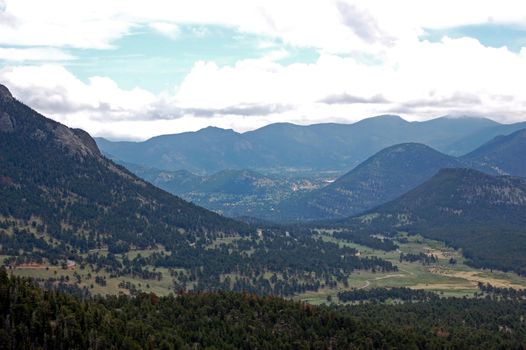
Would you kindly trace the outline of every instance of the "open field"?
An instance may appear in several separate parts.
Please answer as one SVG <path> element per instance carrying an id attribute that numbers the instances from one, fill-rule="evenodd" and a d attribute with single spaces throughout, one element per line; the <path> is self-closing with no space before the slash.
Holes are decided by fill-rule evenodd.
<path id="1" fill-rule="evenodd" d="M 83 268 L 77 265 L 73 268 L 64 269 L 60 266 L 46 265 L 35 265 L 33 266 L 19 266 L 9 270 L 13 275 L 33 278 L 36 279 L 55 279 L 77 285 L 81 288 L 87 287 L 90 293 L 101 295 L 122 293 L 129 294 L 129 289 L 118 287 L 121 282 L 129 283 L 135 285 L 137 289 L 147 292 L 152 292 L 161 295 L 166 295 L 171 292 L 172 284 L 172 278 L 168 269 L 162 268 L 149 267 L 150 271 L 160 272 L 162 276 L 161 280 L 153 279 L 143 279 L 138 277 L 128 276 L 110 277 L 110 274 L 104 270 L 97 271 L 87 266 Z M 138 255 L 148 256 L 154 252 L 153 250 L 135 250 L 128 253 L 128 258 L 132 259 Z M 106 285 L 97 284 L 96 280 L 97 276 L 105 279 Z M 103 255 L 107 254 L 107 250 L 101 249 L 98 253 Z M 0 256 L 0 261 L 4 260 L 7 256 Z M 157 251 L 164 250 L 161 248 Z"/>
<path id="2" fill-rule="evenodd" d="M 465 264 L 465 260 L 460 252 L 446 246 L 442 242 L 426 239 L 420 236 L 400 235 L 409 241 L 405 243 L 396 242 L 400 247 L 399 251 L 384 252 L 343 240 L 334 239 L 329 233 L 323 233 L 320 237 L 325 240 L 352 247 L 358 250 L 361 256 L 378 256 L 389 261 L 398 266 L 399 271 L 394 273 L 374 273 L 367 271 L 360 271 L 349 276 L 349 288 L 368 289 L 379 287 L 404 287 L 434 291 L 444 296 L 470 296 L 479 291 L 477 283 L 488 283 L 498 287 L 526 289 L 526 278 L 510 272 L 494 271 L 473 268 Z M 317 292 L 304 293 L 296 298 L 316 304 L 326 303 L 329 296 L 336 302 L 338 292 L 344 290 L 343 286 L 336 289 L 321 289 Z M 438 258 L 438 263 L 426 266 L 419 262 L 400 262 L 400 253 L 411 253 L 416 254 L 420 253 L 433 254 Z M 456 259 L 456 264 L 448 263 L 451 258 Z"/>

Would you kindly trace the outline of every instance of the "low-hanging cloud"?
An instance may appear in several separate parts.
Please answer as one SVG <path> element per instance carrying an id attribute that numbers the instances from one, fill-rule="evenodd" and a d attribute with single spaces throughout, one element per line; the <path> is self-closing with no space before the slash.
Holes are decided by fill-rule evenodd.
<path id="1" fill-rule="evenodd" d="M 368 104 L 385 103 L 389 103 L 390 101 L 386 99 L 383 95 L 379 94 L 369 97 L 364 97 L 351 95 L 346 93 L 330 95 L 319 101 L 319 102 L 327 104 Z"/>
<path id="2" fill-rule="evenodd" d="M 428 98 L 409 100 L 399 104 L 390 110 L 391 112 L 400 113 L 417 113 L 421 108 L 428 109 L 435 108 L 447 110 L 451 110 L 453 109 L 457 110 L 465 108 L 468 109 L 483 103 L 479 96 L 473 94 L 458 92 L 456 92 L 448 96 L 432 96 Z"/>
<path id="3" fill-rule="evenodd" d="M 250 116 L 263 116 L 271 114 L 280 113 L 291 110 L 293 107 L 289 105 L 277 104 L 261 104 L 251 103 L 249 104 L 244 104 L 229 106 L 224 108 L 210 109 L 197 108 L 187 109 L 186 111 L 197 116 L 211 116 L 225 116 L 229 115 Z"/>

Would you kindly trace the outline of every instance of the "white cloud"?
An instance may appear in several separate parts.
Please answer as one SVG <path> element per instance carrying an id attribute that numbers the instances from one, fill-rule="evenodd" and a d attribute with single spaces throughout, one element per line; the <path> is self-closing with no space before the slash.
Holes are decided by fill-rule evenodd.
<path id="1" fill-rule="evenodd" d="M 388 0 L 352 1 L 315 0 L 309 1 L 292 0 L 288 1 L 268 0 L 227 0 L 219 2 L 212 0 L 191 0 L 184 1 L 152 0 L 147 2 L 139 0 L 93 0 L 84 2 L 65 0 L 1 0 L 4 6 L 0 7 L 0 44 L 12 45 L 66 46 L 86 48 L 109 48 L 114 40 L 126 34 L 135 27 L 151 24 L 163 33 L 170 35 L 177 34 L 177 25 L 186 23 L 208 25 L 212 24 L 229 26 L 248 32 L 276 37 L 292 45 L 314 47 L 329 52 L 352 52 L 368 50 L 372 52 L 379 52 L 385 44 L 391 44 L 395 41 L 414 39 L 425 28 L 444 28 L 454 26 L 489 22 L 524 25 L 525 2 L 514 0 L 467 0 L 460 2 L 456 0 L 431 1 L 409 0 L 392 1 Z"/>
<path id="2" fill-rule="evenodd" d="M 130 90 L 121 90 L 114 81 L 105 77 L 91 77 L 88 83 L 84 83 L 60 65 L 47 64 L 38 66 L 20 66 L 8 67 L 0 70 L 0 82 L 8 86 L 14 96 L 30 106 L 47 115 L 60 121 L 71 120 L 75 116 L 82 114 L 90 120 L 112 120 L 135 119 L 140 118 L 142 114 L 148 113 L 148 108 L 157 99 L 154 95 L 144 90 L 137 88 Z"/>
<path id="3" fill-rule="evenodd" d="M 264 59 L 266 59 L 270 61 L 278 61 L 286 58 L 290 56 L 290 54 L 287 50 L 281 49 L 279 50 L 274 50 L 264 56 Z"/>
<path id="4" fill-rule="evenodd" d="M 144 138 L 165 133 L 193 130 L 210 125 L 231 128 L 241 131 L 252 129 L 269 123 L 287 121 L 302 124 L 322 122 L 351 122 L 370 116 L 387 113 L 398 113 L 409 120 L 420 120 L 447 114 L 485 115 L 504 122 L 525 120 L 526 96 L 522 82 L 526 80 L 526 49 L 518 54 L 505 49 L 487 48 L 474 39 L 445 39 L 437 43 L 415 41 L 391 48 L 384 64 L 372 65 L 360 62 L 351 57 L 341 57 L 331 54 L 322 54 L 316 62 L 311 64 L 298 63 L 285 65 L 267 58 L 241 60 L 231 66 L 219 66 L 213 62 L 197 61 L 177 90 L 164 92 L 156 96 L 142 89 L 123 90 L 108 77 L 91 77 L 88 82 L 81 81 L 61 66 L 53 65 L 9 67 L 0 71 L 0 81 L 10 87 L 14 95 L 31 106 L 53 118 L 72 126 L 81 127 L 94 134 Z"/>
<path id="5" fill-rule="evenodd" d="M 456 39 L 445 38 L 442 42 L 435 43 L 415 41 L 391 48 L 383 64 L 373 65 L 361 63 L 350 57 L 345 58 L 323 53 L 315 64 L 294 64 L 286 66 L 264 59 L 238 61 L 235 65 L 221 67 L 212 62 L 197 62 L 180 87 L 176 96 L 177 104 L 185 107 L 220 108 L 240 104 L 277 104 L 295 107 L 276 116 L 276 120 L 320 122 L 334 120 L 353 120 L 390 111 L 400 113 L 411 119 L 423 119 L 451 113 L 477 114 L 490 116 L 502 121 L 523 120 L 526 103 L 526 93 L 521 85 L 526 77 L 526 55 L 513 53 L 504 48 L 497 49 L 485 47 L 475 40 L 466 38 Z"/>
<path id="6" fill-rule="evenodd" d="M 260 47 L 274 50 L 260 59 L 247 59 L 222 67 L 212 60 L 196 62 L 177 90 L 155 95 L 141 88 L 124 90 L 108 77 L 93 77 L 84 83 L 60 65 L 21 66 L 16 64 L 0 71 L 0 82 L 7 84 L 16 96 L 33 107 L 69 125 L 82 127 L 93 133 L 142 138 L 162 133 L 197 129 L 209 125 L 247 130 L 272 122 L 283 121 L 306 123 L 333 121 L 352 121 L 365 117 L 393 111 L 411 119 L 423 119 L 451 113 L 483 114 L 502 121 L 525 120 L 526 93 L 522 85 L 526 78 L 526 47 L 518 54 L 505 49 L 488 48 L 471 38 L 445 39 L 435 43 L 418 40 L 425 28 L 442 28 L 481 23 L 500 23 L 525 27 L 526 2 L 510 0 L 493 1 L 481 0 L 452 1 L 386 0 L 355 1 L 325 0 L 299 1 L 256 0 L 194 1 L 128 0 L 77 2 L 67 0 L 0 0 L 0 45 L 17 45 L 17 49 L 0 48 L 0 58 L 16 61 L 30 61 L 45 57 L 47 61 L 71 59 L 62 47 L 107 49 L 113 46 L 115 40 L 142 26 L 148 26 L 173 39 L 178 39 L 180 24 L 190 23 L 205 33 L 208 25 L 219 25 L 261 35 Z M 275 43 L 282 41 L 293 46 L 317 48 L 320 58 L 312 64 L 299 63 L 284 65 L 279 62 L 290 54 Z"/>
<path id="7" fill-rule="evenodd" d="M 71 60 L 75 58 L 74 56 L 61 50 L 53 48 L 0 48 L 0 60 L 11 61 L 64 61 Z"/>
<path id="8" fill-rule="evenodd" d="M 156 22 L 150 24 L 150 27 L 169 38 L 173 40 L 177 39 L 179 37 L 180 33 L 180 29 L 178 25 L 173 23 L 163 22 Z"/>

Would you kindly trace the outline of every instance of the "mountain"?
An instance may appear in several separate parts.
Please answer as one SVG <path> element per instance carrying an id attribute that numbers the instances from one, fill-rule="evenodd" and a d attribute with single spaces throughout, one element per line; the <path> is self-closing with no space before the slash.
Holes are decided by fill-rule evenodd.
<path id="1" fill-rule="evenodd" d="M 472 152 L 462 158 L 469 161 L 480 167 L 490 167 L 500 174 L 519 176 L 526 177 L 526 127 L 509 135 L 497 136 L 492 140 L 481 146 Z"/>
<path id="2" fill-rule="evenodd" d="M 0 252 L 2 264 L 17 271 L 26 267 L 37 269 L 36 275 L 44 283 L 53 286 L 61 282 L 68 283 L 67 288 L 95 291 L 96 285 L 108 287 L 108 292 L 134 294 L 142 290 L 153 291 L 153 282 L 158 292 L 236 290 L 264 294 L 290 296 L 327 287 L 333 288 L 355 270 L 396 271 L 397 267 L 386 260 L 376 257 L 359 257 L 354 249 L 319 240 L 306 229 L 257 226 L 258 228 L 216 214 L 157 188 L 101 155 L 93 140 L 84 131 L 72 129 L 46 118 L 14 99 L 3 87 L 0 91 Z M 58 270 L 58 265 L 71 272 L 68 276 L 53 274 L 52 269 Z M 320 278 L 304 278 L 312 275 Z"/>
<path id="3" fill-rule="evenodd" d="M 0 87 L 0 198 L 0 237 L 3 255 L 9 249 L 21 248 L 40 251 L 48 254 L 68 254 L 98 247 L 107 247 L 111 250 L 126 250 L 130 247 L 145 248 L 157 243 L 168 246 L 180 244 L 187 241 L 190 235 L 202 232 L 233 231 L 246 229 L 244 225 L 196 206 L 151 185 L 101 155 L 94 140 L 84 131 L 70 128 L 46 118 L 13 98 L 5 86 Z M 23 233 L 13 235 L 17 230 Z"/>
<path id="4" fill-rule="evenodd" d="M 307 220 L 344 217 L 357 214 L 393 199 L 421 184 L 437 173 L 439 169 L 449 167 L 464 167 L 463 163 L 454 157 L 443 154 L 423 144 L 407 143 L 389 147 L 377 153 L 327 186 L 311 192 L 293 197 L 280 204 L 279 209 L 280 216 L 284 220 Z"/>
<path id="5" fill-rule="evenodd" d="M 347 171 L 382 149 L 401 143 L 415 142 L 425 144 L 447 154 L 460 155 L 467 153 L 499 134 L 503 125 L 488 119 L 471 117 L 444 117 L 422 122 L 409 122 L 397 116 L 384 115 L 362 120 L 352 124 L 336 124 L 332 123 L 304 126 L 287 123 L 271 124 L 256 130 L 243 133 L 211 127 L 195 132 L 158 136 L 142 142 L 114 142 L 99 138 L 95 139 L 103 153 L 125 162 L 165 170 L 185 170 L 201 175 L 214 173 L 226 169 L 248 169 L 264 173 L 303 172 L 327 170 Z M 464 145 L 461 141 L 468 138 L 472 140 Z M 508 128 L 515 127 L 511 123 Z"/>
<path id="6" fill-rule="evenodd" d="M 475 131 L 468 136 L 450 145 L 445 149 L 443 151 L 450 154 L 461 156 L 473 151 L 480 146 L 487 142 L 491 141 L 492 139 L 501 135 L 507 135 L 526 128 L 526 122 L 517 122 L 519 123 L 507 124 L 498 124 L 483 128 L 477 131 Z"/>
<path id="7" fill-rule="evenodd" d="M 246 164 L 250 167 L 262 162 L 259 152 L 254 149 L 254 145 L 245 139 L 243 135 L 233 131 L 213 127 L 209 127 L 196 132 L 188 132 L 175 135 L 164 135 L 152 138 L 144 142 L 113 142 L 103 139 L 95 139 L 104 153 L 123 161 L 148 167 L 166 170 L 187 170 L 193 173 L 202 174 L 232 168 L 238 168 L 240 164 Z"/>
<path id="8" fill-rule="evenodd" d="M 267 216 L 268 211 L 277 206 L 279 202 L 297 192 L 305 192 L 320 187 L 323 183 L 322 178 L 310 179 L 272 175 L 265 175 L 249 170 L 225 170 L 206 176 L 195 175 L 185 170 L 169 171 L 150 168 L 127 163 L 120 163 L 138 176 L 171 193 L 179 196 L 198 205 L 230 217 L 256 217 Z"/>
<path id="9" fill-rule="evenodd" d="M 472 264 L 479 267 L 489 267 L 526 273 L 526 189 L 526 179 L 518 177 L 500 176 L 493 176 L 471 169 L 443 169 L 436 175 L 421 185 L 392 201 L 369 211 L 357 217 L 341 221 L 337 225 L 350 225 L 359 231 L 372 232 L 382 232 L 405 231 L 422 234 L 427 237 L 444 241 L 455 247 L 462 248 L 465 255 L 470 259 Z"/>
<path id="10" fill-rule="evenodd" d="M 153 184 L 157 187 L 161 188 L 173 194 L 177 195 L 183 193 L 190 192 L 196 189 L 203 180 L 202 176 L 197 175 L 185 170 L 169 171 L 161 170 L 124 162 L 115 161 L 125 167 L 133 173 L 143 179 Z"/>

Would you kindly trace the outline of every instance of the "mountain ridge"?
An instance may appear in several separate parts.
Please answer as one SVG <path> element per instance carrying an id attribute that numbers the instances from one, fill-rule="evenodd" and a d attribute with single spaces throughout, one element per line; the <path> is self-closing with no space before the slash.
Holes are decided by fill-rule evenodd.
<path id="1" fill-rule="evenodd" d="M 480 167 L 489 166 L 494 168 L 497 173 L 504 174 L 510 174 L 512 175 L 526 177 L 526 127 L 507 135 L 500 135 L 489 141 L 470 153 L 462 157 L 464 159 L 474 163 Z"/>
<path id="2" fill-rule="evenodd" d="M 25 227 L 38 227 L 38 234 L 30 239 L 29 245 L 48 246 L 42 250 L 48 252 L 57 251 L 46 240 L 68 243 L 59 249 L 64 254 L 72 250 L 84 250 L 98 246 L 109 246 L 120 249 L 132 246 L 147 247 L 157 243 L 171 245 L 187 241 L 189 233 L 246 230 L 246 225 L 213 213 L 157 188 L 101 155 L 94 140 L 83 130 L 69 128 L 40 114 L 13 98 L 1 98 L 0 103 L 0 113 L 2 120 L 0 131 L 0 193 L 2 200 L 0 204 L 0 235 L 4 240 L 3 249 L 16 244 L 17 236 L 9 237 L 8 231 Z M 7 119 L 12 123 L 6 129 Z"/>
<path id="3" fill-rule="evenodd" d="M 255 130 L 239 133 L 231 129 L 207 128 L 194 132 L 157 136 L 141 142 L 115 142 L 100 138 L 95 139 L 103 152 L 125 162 L 165 170 L 176 170 L 185 169 L 201 176 L 227 169 L 249 169 L 264 173 L 332 170 L 344 172 L 349 170 L 382 149 L 397 144 L 409 142 L 423 143 L 444 153 L 457 156 L 465 154 L 499 134 L 504 126 L 511 132 L 521 124 L 500 124 L 492 120 L 478 117 L 441 117 L 421 122 L 409 122 L 398 116 L 386 115 L 364 119 L 351 124 L 323 123 L 325 124 L 299 125 L 288 123 L 271 124 Z M 462 141 L 470 138 L 474 139 L 463 145 Z M 203 147 L 209 151 L 204 153 Z"/>

